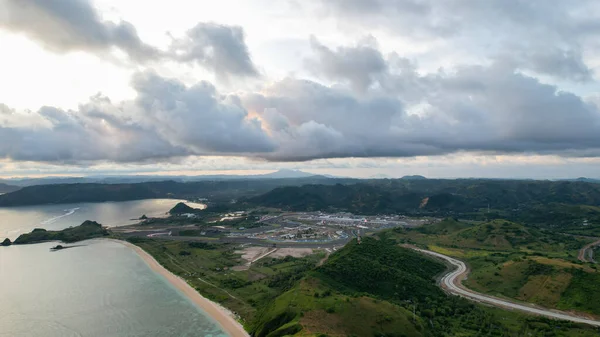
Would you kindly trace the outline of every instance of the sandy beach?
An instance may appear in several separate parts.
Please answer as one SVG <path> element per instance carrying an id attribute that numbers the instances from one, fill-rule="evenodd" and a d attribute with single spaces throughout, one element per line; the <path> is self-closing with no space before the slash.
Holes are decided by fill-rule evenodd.
<path id="1" fill-rule="evenodd" d="M 233 314 L 222 306 L 207 299 L 202 296 L 184 280 L 170 272 L 161 265 L 149 254 L 139 247 L 125 241 L 115 240 L 110 240 L 124 245 L 132 249 L 148 264 L 151 269 L 165 277 L 169 282 L 182 292 L 221 326 L 222 330 L 232 337 L 248 337 L 249 335 L 244 329 L 242 325 L 234 319 Z"/>

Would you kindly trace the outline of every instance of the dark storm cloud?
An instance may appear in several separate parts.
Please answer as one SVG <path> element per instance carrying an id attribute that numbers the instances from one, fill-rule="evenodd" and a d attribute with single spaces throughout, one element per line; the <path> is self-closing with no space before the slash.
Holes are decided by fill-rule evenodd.
<path id="1" fill-rule="evenodd" d="M 172 57 L 183 62 L 194 62 L 206 68 L 214 71 L 216 75 L 222 78 L 226 78 L 231 75 L 238 76 L 257 76 L 258 72 L 252 61 L 247 47 L 245 43 L 243 29 L 238 26 L 230 26 L 213 23 L 199 23 L 187 32 L 184 38 L 174 40 L 171 47 Z"/>

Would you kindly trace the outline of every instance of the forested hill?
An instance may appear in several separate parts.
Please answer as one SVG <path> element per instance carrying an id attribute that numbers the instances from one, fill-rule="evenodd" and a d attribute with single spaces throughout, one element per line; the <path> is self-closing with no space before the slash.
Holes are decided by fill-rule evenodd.
<path id="1" fill-rule="evenodd" d="M 92 183 L 70 184 L 39 185 L 26 187 L 11 193 L 0 195 L 0 206 L 14 206 L 87 202 L 121 201 L 156 198 L 192 198 L 201 197 L 208 198 L 214 201 L 229 201 L 234 198 L 254 196 L 267 192 L 277 187 L 319 183 L 320 184 L 330 184 L 340 181 L 320 176 L 315 177 L 280 179 L 213 181 L 189 182 L 185 183 L 172 181 L 119 184 L 104 184 Z M 349 182 L 352 180 L 340 180 Z"/>
<path id="2" fill-rule="evenodd" d="M 517 210 L 524 207 L 531 207 L 556 203 L 563 204 L 600 206 L 600 184 L 582 182 L 560 181 L 486 180 L 465 179 L 453 180 L 387 180 L 372 180 L 354 184 L 290 186 L 278 188 L 263 195 L 249 199 L 248 203 L 299 211 L 334 210 L 365 214 L 404 212 L 404 213 L 451 212 L 461 213 L 478 211 L 489 207 L 493 210 Z"/>
<path id="3" fill-rule="evenodd" d="M 9 193 L 18 190 L 20 187 L 15 186 L 2 183 L 0 183 L 0 193 Z"/>

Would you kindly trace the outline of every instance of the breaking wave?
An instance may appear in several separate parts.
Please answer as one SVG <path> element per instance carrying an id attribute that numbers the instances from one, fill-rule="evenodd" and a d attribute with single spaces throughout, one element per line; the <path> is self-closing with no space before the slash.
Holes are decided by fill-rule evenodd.
<path id="1" fill-rule="evenodd" d="M 78 207 L 76 208 L 66 209 L 64 214 L 50 218 L 40 223 L 43 225 L 51 224 L 53 223 L 59 219 L 62 218 L 69 216 L 73 214 L 78 210 L 81 209 Z"/>

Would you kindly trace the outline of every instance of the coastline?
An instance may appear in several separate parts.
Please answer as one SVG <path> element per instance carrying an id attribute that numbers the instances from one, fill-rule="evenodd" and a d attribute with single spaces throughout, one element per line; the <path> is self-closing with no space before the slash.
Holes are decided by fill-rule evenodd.
<path id="1" fill-rule="evenodd" d="M 119 243 L 130 248 L 140 256 L 144 261 L 153 271 L 158 273 L 164 277 L 174 286 L 182 292 L 196 305 L 202 309 L 205 313 L 218 323 L 224 332 L 233 337 L 249 337 L 249 335 L 245 330 L 241 324 L 234 319 L 233 315 L 230 311 L 218 304 L 205 298 L 192 287 L 182 278 L 172 273 L 165 268 L 149 254 L 141 248 L 135 245 L 125 241 L 113 239 L 108 240 Z"/>

